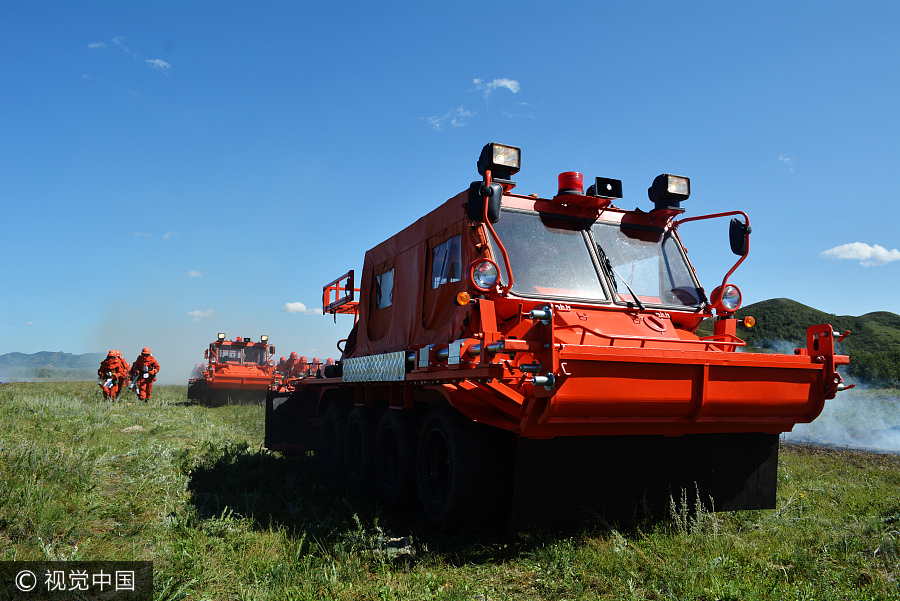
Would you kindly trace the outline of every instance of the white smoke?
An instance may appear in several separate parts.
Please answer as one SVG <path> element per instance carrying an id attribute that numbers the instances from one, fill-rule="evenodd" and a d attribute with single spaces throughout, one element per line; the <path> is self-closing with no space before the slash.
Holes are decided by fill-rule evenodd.
<path id="1" fill-rule="evenodd" d="M 896 390 L 873 389 L 859 387 L 839 392 L 835 399 L 826 401 L 822 414 L 811 423 L 795 425 L 793 431 L 784 434 L 783 439 L 787 441 L 886 453 L 900 453 L 900 396 Z"/>

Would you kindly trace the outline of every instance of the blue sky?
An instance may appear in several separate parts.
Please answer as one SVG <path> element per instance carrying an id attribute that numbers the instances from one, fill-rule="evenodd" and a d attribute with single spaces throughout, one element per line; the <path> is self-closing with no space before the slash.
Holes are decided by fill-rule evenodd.
<path id="1" fill-rule="evenodd" d="M 45 2 L 5 0 L 0 5 L 0 183 L 2 266 L 0 296 L 0 353 L 50 351 L 84 353 L 119 348 L 130 361 L 147 344 L 162 363 L 161 381 L 182 383 L 217 332 L 255 338 L 266 333 L 281 353 L 338 356 L 333 344 L 349 332 L 350 318 L 316 315 L 323 284 L 362 264 L 364 252 L 470 184 L 481 147 L 492 140 L 523 148 L 517 192 L 553 196 L 558 173 L 571 170 L 623 180 L 624 208 L 649 207 L 646 190 L 657 173 L 687 174 L 693 183 L 687 215 L 744 209 L 753 227 L 750 256 L 732 277 L 747 303 L 783 296 L 837 315 L 900 310 L 899 166 L 900 162 L 900 3 L 892 2 L 275 2 Z M 731 265 L 725 220 L 684 225 L 681 233 L 704 285 L 711 291 Z"/>

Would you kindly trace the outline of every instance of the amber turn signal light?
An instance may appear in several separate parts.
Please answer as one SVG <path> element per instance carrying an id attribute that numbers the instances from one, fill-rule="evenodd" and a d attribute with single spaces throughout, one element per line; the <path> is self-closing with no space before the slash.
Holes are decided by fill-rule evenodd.
<path id="1" fill-rule="evenodd" d="M 459 306 L 464 306 L 468 304 L 471 300 L 471 295 L 467 292 L 464 291 L 457 294 L 455 301 Z"/>

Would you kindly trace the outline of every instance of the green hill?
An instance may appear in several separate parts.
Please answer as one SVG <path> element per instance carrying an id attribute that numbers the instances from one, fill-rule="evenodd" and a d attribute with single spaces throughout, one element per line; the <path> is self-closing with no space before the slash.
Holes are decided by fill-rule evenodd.
<path id="1" fill-rule="evenodd" d="M 28 381 L 39 380 L 62 381 L 89 380 L 95 378 L 97 368 L 106 355 L 101 353 L 92 353 L 75 355 L 70 353 L 45 351 L 31 354 L 27 354 L 15 352 L 0 355 L 0 381 Z"/>
<path id="2" fill-rule="evenodd" d="M 742 308 L 737 313 L 738 319 L 751 315 L 756 319 L 756 325 L 752 328 L 739 327 L 738 335 L 747 342 L 751 350 L 775 352 L 783 352 L 790 347 L 806 347 L 806 328 L 811 325 L 829 323 L 840 333 L 850 329 L 851 333 L 838 346 L 839 351 L 850 356 L 851 362 L 849 368 L 844 373 L 871 384 L 895 387 L 900 387 L 900 315 L 882 311 L 870 313 L 860 316 L 839 316 L 827 313 L 786 298 L 779 298 L 759 302 Z M 712 333 L 712 324 L 708 322 L 701 326 L 701 332 Z"/>

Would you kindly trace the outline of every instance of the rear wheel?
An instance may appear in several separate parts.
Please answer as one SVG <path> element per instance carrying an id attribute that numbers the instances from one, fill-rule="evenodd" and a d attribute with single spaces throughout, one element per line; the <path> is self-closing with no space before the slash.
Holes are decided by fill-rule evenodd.
<path id="1" fill-rule="evenodd" d="M 416 469 L 416 457 L 420 420 L 417 420 L 412 412 L 394 409 L 387 409 L 381 419 L 377 431 L 375 445 L 375 483 L 381 500 L 390 508 L 399 509 L 412 506 L 417 498 Z"/>
<path id="2" fill-rule="evenodd" d="M 454 529 L 470 526 L 482 527 L 505 524 L 509 516 L 513 477 L 513 440 L 509 433 L 473 422 L 448 404 L 442 403 L 433 407 L 424 421 L 418 440 L 416 469 L 419 495 L 427 518 L 440 527 Z"/>

